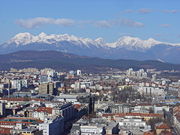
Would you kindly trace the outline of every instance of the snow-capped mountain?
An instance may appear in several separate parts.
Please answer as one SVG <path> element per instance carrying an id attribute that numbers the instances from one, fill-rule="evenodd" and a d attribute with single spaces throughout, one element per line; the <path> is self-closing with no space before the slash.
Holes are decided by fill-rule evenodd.
<path id="1" fill-rule="evenodd" d="M 174 44 L 162 42 L 156 40 L 152 38 L 150 38 L 146 40 L 141 40 L 141 39 L 136 37 L 124 36 L 120 38 L 115 42 L 111 43 L 105 43 L 103 38 L 98 38 L 94 40 L 87 38 L 83 38 L 77 37 L 73 35 L 63 34 L 59 35 L 53 34 L 48 35 L 45 33 L 43 33 L 43 32 L 36 36 L 26 32 L 27 33 L 20 33 L 14 36 L 14 37 L 5 43 L 10 44 L 14 44 L 14 42 L 17 46 L 20 45 L 27 45 L 33 43 L 39 43 L 52 44 L 64 41 L 72 42 L 77 45 L 82 44 L 86 46 L 91 45 L 101 46 L 113 48 L 121 47 L 142 48 L 150 48 L 155 45 L 159 44 L 163 44 L 174 45 Z M 179 45 L 178 43 L 177 45 Z"/>
<path id="2" fill-rule="evenodd" d="M 87 38 L 79 38 L 73 35 L 64 34 L 58 35 L 53 34 L 49 35 L 48 36 L 45 32 L 44 34 L 43 32 L 36 36 L 26 32 L 27 33 L 20 33 L 16 35 L 6 43 L 9 44 L 16 44 L 16 46 L 22 45 L 26 45 L 34 43 L 38 43 L 53 44 L 58 44 L 56 43 L 65 41 L 69 42 L 73 42 L 71 43 L 78 45 L 82 44 L 86 46 L 90 45 L 88 44 L 95 45 L 99 45 L 100 41 L 100 39 L 95 40 L 95 41 L 91 39 Z"/>
<path id="3" fill-rule="evenodd" d="M 162 42 L 154 40 L 155 39 L 150 38 L 146 40 L 142 40 L 139 38 L 127 36 L 124 36 L 120 38 L 116 41 L 118 42 L 111 43 L 107 43 L 107 46 L 114 48 L 121 47 L 126 47 L 131 49 L 136 48 L 141 48 L 145 49 L 150 48 L 155 45 L 160 44 L 162 44 Z"/>
<path id="4" fill-rule="evenodd" d="M 0 53 L 7 53 L 22 50 L 55 50 L 72 53 L 80 55 L 98 57 L 106 58 L 121 59 L 135 59 L 139 60 L 156 59 L 154 60 L 160 59 L 166 62 L 179 63 L 180 63 L 179 59 L 180 57 L 180 44 L 176 44 L 161 42 L 156 40 L 152 38 L 145 40 L 139 39 L 141 38 L 126 36 L 120 37 L 117 41 L 110 43 L 105 42 L 103 38 L 98 38 L 94 40 L 89 38 L 85 38 L 77 37 L 73 35 L 63 34 L 51 34 L 49 35 L 45 33 L 40 33 L 39 35 L 35 35 L 25 32 L 27 33 L 20 33 L 16 35 L 8 41 L 1 45 L 1 48 Z"/>

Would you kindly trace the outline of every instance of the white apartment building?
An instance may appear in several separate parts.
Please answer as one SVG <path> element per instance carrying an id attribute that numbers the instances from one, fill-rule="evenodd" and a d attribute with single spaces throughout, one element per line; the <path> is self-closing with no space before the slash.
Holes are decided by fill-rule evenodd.
<path id="1" fill-rule="evenodd" d="M 164 89 L 156 87 L 150 87 L 140 86 L 139 88 L 138 86 L 138 90 L 137 88 L 138 92 L 141 92 L 139 93 L 143 95 L 156 96 L 165 96 L 166 93 Z"/>
<path id="2" fill-rule="evenodd" d="M 92 125 L 94 126 L 86 125 L 88 126 L 80 126 L 81 135 L 101 135 L 103 131 L 103 127 L 99 126 L 101 127 L 96 126 Z"/>
<path id="3" fill-rule="evenodd" d="M 39 124 L 39 130 L 42 130 L 43 131 L 43 135 L 59 135 L 63 134 L 64 130 L 64 118 L 62 117 L 58 117 L 55 119 L 50 119 L 46 118 L 48 119 L 44 122 L 45 123 Z"/>

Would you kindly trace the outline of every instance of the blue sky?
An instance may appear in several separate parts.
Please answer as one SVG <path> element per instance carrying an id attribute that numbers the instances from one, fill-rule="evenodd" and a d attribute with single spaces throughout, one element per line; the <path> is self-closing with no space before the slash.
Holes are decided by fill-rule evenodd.
<path id="1" fill-rule="evenodd" d="M 40 32 L 44 32 L 48 34 L 62 34 L 66 33 L 81 37 L 86 37 L 94 39 L 100 37 L 104 38 L 108 42 L 115 41 L 120 37 L 125 35 L 138 37 L 144 39 L 150 38 L 154 38 L 157 40 L 168 42 L 180 42 L 180 0 L 0 0 L 0 43 L 5 42 L 16 34 L 22 32 L 29 32 L 33 34 L 39 34 Z"/>

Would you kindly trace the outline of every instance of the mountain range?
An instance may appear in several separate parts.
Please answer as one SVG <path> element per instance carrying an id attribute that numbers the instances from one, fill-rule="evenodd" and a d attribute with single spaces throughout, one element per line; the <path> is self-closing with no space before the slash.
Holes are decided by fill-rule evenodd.
<path id="1" fill-rule="evenodd" d="M 52 68 L 58 70 L 75 70 L 80 69 L 86 71 L 95 72 L 99 72 L 108 70 L 112 68 L 122 69 L 123 70 L 127 69 L 131 67 L 136 70 L 142 68 L 146 69 L 150 69 L 154 68 L 158 70 L 180 70 L 180 65 L 176 64 L 165 63 L 163 62 L 150 60 L 144 61 L 129 60 L 125 60 L 119 59 L 120 60 L 106 59 L 92 57 L 82 56 L 56 51 L 19 51 L 17 52 L 6 54 L 1 54 L 0 57 L 0 70 L 8 70 L 11 68 L 15 68 L 19 69 L 32 67 L 41 69 L 42 68 Z"/>
<path id="2" fill-rule="evenodd" d="M 27 33 L 21 33 L 17 34 L 9 40 L 4 43 L 0 45 L 0 54 L 5 54 L 18 51 L 25 50 L 51 50 L 58 51 L 75 54 L 77 55 L 84 56 L 96 57 L 108 59 L 122 59 L 145 60 L 158 60 L 162 62 L 167 62 L 171 63 L 180 64 L 180 44 L 176 44 L 163 42 L 158 41 L 152 38 L 145 40 L 135 37 L 126 36 L 120 37 L 117 41 L 110 43 L 105 42 L 103 38 L 98 38 L 94 40 L 93 39 L 76 37 L 75 35 L 61 34 L 62 35 L 52 34 L 48 35 L 44 33 L 40 33 L 39 35 L 34 35 Z"/>

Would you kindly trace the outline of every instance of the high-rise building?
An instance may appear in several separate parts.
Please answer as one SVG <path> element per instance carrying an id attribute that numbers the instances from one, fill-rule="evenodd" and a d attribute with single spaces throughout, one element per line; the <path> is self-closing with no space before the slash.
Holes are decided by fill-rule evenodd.
<path id="1" fill-rule="evenodd" d="M 53 95 L 54 95 L 54 83 L 49 83 L 48 86 L 49 84 L 48 88 L 49 86 L 48 90 L 48 94 Z"/>
<path id="2" fill-rule="evenodd" d="M 5 107 L 5 103 L 0 103 L 0 116 L 4 116 L 6 112 L 4 111 L 6 110 Z"/>
<path id="3" fill-rule="evenodd" d="M 95 105 L 95 97 L 90 94 L 89 101 L 89 105 L 88 109 L 89 107 L 88 112 L 89 114 L 93 114 L 94 113 Z"/>
<path id="4" fill-rule="evenodd" d="M 81 74 L 81 70 L 77 70 L 76 72 L 77 76 L 80 76 Z"/>
<path id="5" fill-rule="evenodd" d="M 21 79 L 23 80 L 11 80 L 11 88 L 16 89 L 19 91 L 23 88 L 27 88 L 28 86 L 28 81 L 25 79 Z"/>
<path id="6" fill-rule="evenodd" d="M 54 95 L 54 83 L 43 83 L 39 85 L 39 94 L 47 94 Z"/>
<path id="7" fill-rule="evenodd" d="M 16 89 L 19 91 L 21 90 L 22 86 L 21 80 L 11 80 L 11 88 Z"/>
<path id="8" fill-rule="evenodd" d="M 43 83 L 39 85 L 39 94 L 48 94 L 48 83 Z"/>
<path id="9" fill-rule="evenodd" d="M 58 117 L 55 119 L 51 119 L 47 120 L 43 123 L 39 124 L 39 130 L 40 130 L 44 131 L 42 133 L 42 135 L 62 135 L 64 131 L 64 118 L 62 117 Z M 55 130 L 56 128 L 56 132 Z"/>

